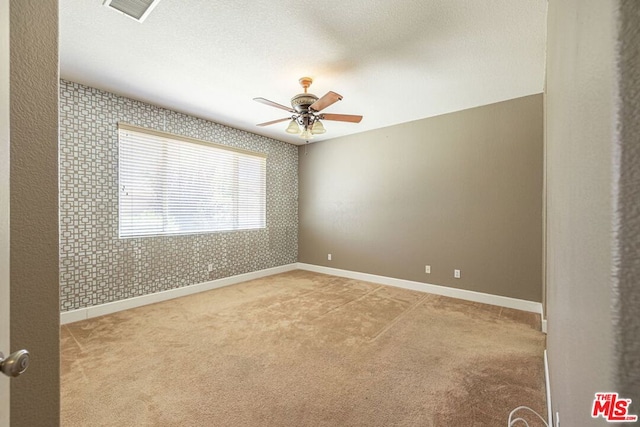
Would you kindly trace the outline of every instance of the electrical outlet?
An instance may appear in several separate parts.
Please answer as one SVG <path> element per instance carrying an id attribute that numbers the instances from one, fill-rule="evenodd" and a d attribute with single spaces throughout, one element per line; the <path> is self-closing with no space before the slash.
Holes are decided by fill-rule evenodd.
<path id="1" fill-rule="evenodd" d="M 425 268 L 425 272 L 426 274 L 430 274 L 431 272 L 431 270 L 430 265 L 426 265 Z"/>
<path id="2" fill-rule="evenodd" d="M 332 255 L 330 254 L 328 254 L 327 258 L 330 262 L 332 259 Z"/>
<path id="3" fill-rule="evenodd" d="M 460 278 L 461 276 L 461 271 L 457 269 L 455 269 L 454 272 L 454 278 Z"/>
<path id="4" fill-rule="evenodd" d="M 214 265 L 213 263 L 209 263 L 207 266 L 207 268 L 208 272 L 212 272 L 214 269 Z"/>

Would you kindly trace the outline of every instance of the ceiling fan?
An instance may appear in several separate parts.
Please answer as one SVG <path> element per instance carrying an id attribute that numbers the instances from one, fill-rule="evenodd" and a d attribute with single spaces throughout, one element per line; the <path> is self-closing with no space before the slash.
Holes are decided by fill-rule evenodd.
<path id="1" fill-rule="evenodd" d="M 315 134 L 322 134 L 326 132 L 321 120 L 340 121 L 347 122 L 358 123 L 362 120 L 362 116 L 358 115 L 336 114 L 320 113 L 322 110 L 336 102 L 344 98 L 340 95 L 331 91 L 320 98 L 313 94 L 306 92 L 313 80 L 309 77 L 303 77 L 298 80 L 305 93 L 298 94 L 291 98 L 291 108 L 263 98 L 254 98 L 255 101 L 278 108 L 279 108 L 294 114 L 289 117 L 258 124 L 257 126 L 266 126 L 290 120 L 286 132 L 292 134 L 298 134 L 300 138 L 308 140 L 313 138 Z"/>

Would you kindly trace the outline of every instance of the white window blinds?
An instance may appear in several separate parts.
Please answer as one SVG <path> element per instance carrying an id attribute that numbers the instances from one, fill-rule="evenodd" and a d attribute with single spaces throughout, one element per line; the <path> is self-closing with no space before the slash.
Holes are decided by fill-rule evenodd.
<path id="1" fill-rule="evenodd" d="M 265 228 L 266 157 L 259 154 L 188 138 L 140 128 L 119 123 L 119 234 L 120 238 L 159 235 L 171 235 Z"/>

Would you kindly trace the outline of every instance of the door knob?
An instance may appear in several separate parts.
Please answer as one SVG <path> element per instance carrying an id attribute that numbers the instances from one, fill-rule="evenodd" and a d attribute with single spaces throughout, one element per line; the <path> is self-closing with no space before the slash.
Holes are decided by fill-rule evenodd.
<path id="1" fill-rule="evenodd" d="M 23 349 L 15 352 L 11 354 L 5 359 L 3 353 L 0 352 L 0 371 L 6 375 L 10 377 L 16 377 L 20 375 L 26 371 L 29 365 L 30 355 L 28 351 Z"/>

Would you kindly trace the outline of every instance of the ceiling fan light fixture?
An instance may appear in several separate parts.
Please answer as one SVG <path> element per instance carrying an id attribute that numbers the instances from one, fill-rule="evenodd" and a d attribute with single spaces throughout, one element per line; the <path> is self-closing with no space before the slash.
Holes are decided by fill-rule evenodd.
<path id="1" fill-rule="evenodd" d="M 307 128 L 306 128 L 301 132 L 302 133 L 298 136 L 302 139 L 308 140 L 313 138 L 313 135 L 311 131 Z"/>
<path id="2" fill-rule="evenodd" d="M 316 119 L 311 129 L 311 133 L 315 135 L 318 134 L 323 134 L 327 131 L 326 130 L 320 120 Z"/>
<path id="3" fill-rule="evenodd" d="M 287 128 L 286 127 L 286 132 L 290 134 L 298 134 L 300 133 L 300 129 L 295 119 L 292 119 L 289 124 Z"/>

